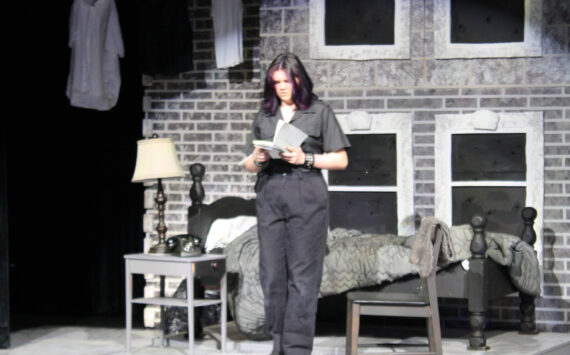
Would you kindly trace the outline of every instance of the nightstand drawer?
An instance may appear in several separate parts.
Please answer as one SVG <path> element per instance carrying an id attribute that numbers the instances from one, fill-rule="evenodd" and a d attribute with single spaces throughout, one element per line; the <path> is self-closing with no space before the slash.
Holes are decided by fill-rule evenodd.
<path id="1" fill-rule="evenodd" d="M 225 272 L 225 260 L 215 260 L 197 263 L 195 265 L 195 271 L 194 275 L 201 279 L 213 280 L 217 280 L 224 276 Z"/>

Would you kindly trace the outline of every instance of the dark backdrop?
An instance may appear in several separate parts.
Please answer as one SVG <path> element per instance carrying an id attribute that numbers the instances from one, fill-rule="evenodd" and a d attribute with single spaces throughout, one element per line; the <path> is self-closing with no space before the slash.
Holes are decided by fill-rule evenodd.
<path id="1" fill-rule="evenodd" d="M 33 6 L 23 5 L 11 12 L 21 20 L 14 32 L 23 33 L 10 46 L 10 62 L 7 73 L 10 95 L 9 105 L 15 109 L 3 115 L 2 124 L 7 132 L 0 156 L 7 167 L 7 199 L 0 199 L 0 203 L 8 211 L 10 311 L 12 329 L 42 322 L 74 322 L 89 316 L 122 316 L 124 308 L 124 281 L 123 254 L 142 251 L 143 186 L 130 182 L 136 156 L 136 140 L 141 138 L 142 106 L 142 91 L 138 60 L 138 19 L 136 6 L 125 0 L 116 0 L 125 48 L 125 58 L 120 60 L 122 84 L 118 104 L 111 111 L 97 111 L 71 107 L 65 93 L 70 57 L 68 45 L 68 22 L 72 0 L 46 2 L 34 2 Z M 141 285 L 136 284 L 136 292 L 140 293 Z M 8 316 L 0 311 L 0 318 Z"/>

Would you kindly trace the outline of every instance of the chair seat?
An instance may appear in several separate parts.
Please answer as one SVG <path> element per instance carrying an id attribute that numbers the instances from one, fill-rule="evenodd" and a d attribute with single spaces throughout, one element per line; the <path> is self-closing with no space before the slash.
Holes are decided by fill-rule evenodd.
<path id="1" fill-rule="evenodd" d="M 400 305 L 421 307 L 429 305 L 424 296 L 417 294 L 404 293 L 374 292 L 369 292 L 355 291 L 347 293 L 347 299 L 353 303 L 362 304 L 387 305 L 392 305 L 396 306 Z"/>

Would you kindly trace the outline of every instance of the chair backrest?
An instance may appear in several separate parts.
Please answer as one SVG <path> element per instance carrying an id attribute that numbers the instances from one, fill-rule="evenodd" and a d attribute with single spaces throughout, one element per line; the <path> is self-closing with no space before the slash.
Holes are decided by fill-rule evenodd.
<path id="1" fill-rule="evenodd" d="M 437 305 L 437 298 L 436 279 L 437 265 L 443 238 L 443 232 L 441 227 L 438 223 L 434 228 L 433 249 L 432 268 L 430 274 L 426 277 L 422 278 L 422 283 L 426 291 L 425 294 L 426 300 L 431 304 Z"/>

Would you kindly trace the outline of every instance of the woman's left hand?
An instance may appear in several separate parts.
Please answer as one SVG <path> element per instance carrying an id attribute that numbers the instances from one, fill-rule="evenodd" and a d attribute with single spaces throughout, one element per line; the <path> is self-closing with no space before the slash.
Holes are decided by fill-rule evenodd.
<path id="1" fill-rule="evenodd" d="M 305 160 L 305 154 L 300 147 L 293 148 L 291 147 L 285 147 L 287 151 L 288 152 L 281 152 L 280 155 L 281 159 L 291 164 L 296 165 L 300 165 L 304 164 Z"/>

